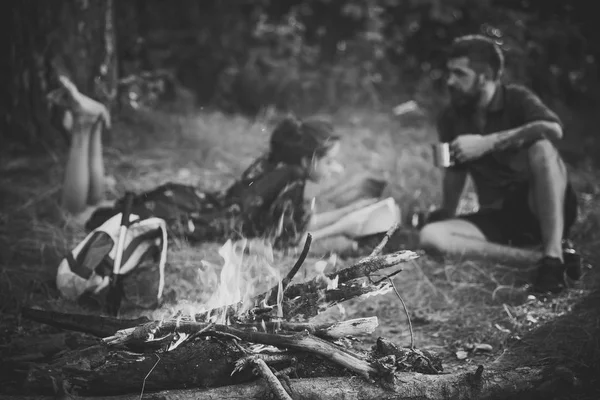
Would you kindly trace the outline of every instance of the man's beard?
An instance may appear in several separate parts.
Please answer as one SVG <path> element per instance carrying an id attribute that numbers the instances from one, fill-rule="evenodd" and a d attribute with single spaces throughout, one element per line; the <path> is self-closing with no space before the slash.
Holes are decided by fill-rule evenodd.
<path id="1" fill-rule="evenodd" d="M 472 111 L 476 109 L 481 99 L 483 91 L 479 88 L 474 85 L 472 88 L 467 91 L 464 91 L 450 87 L 448 87 L 448 91 L 450 96 L 451 103 L 455 108 L 466 111 Z"/>

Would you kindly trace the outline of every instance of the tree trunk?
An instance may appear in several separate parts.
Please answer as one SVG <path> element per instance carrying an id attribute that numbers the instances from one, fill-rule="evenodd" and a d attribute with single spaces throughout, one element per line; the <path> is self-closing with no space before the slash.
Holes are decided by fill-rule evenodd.
<path id="1" fill-rule="evenodd" d="M 5 129 L 0 129 L 0 139 L 3 143 L 16 142 L 26 145 L 41 144 L 48 148 L 56 146 L 56 138 L 60 138 L 59 130 L 51 122 L 52 118 L 45 97 L 49 90 L 56 88 L 55 75 L 57 69 L 68 74 L 82 92 L 111 106 L 116 92 L 116 58 L 112 0 L 65 0 L 58 2 L 49 2 L 41 0 L 10 1 L 8 27 L 8 48 L 3 53 L 7 55 L 7 71 L 0 76 L 4 97 L 0 105 L 0 116 Z"/>

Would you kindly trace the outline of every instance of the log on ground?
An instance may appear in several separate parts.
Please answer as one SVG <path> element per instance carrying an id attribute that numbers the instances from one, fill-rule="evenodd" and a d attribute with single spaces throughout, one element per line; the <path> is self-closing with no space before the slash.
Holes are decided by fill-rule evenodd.
<path id="1" fill-rule="evenodd" d="M 25 387 L 33 393 L 50 393 L 53 387 L 52 379 L 67 380 L 83 394 L 113 394 L 126 393 L 140 389 L 145 379 L 145 389 L 152 391 L 176 388 L 197 387 L 212 387 L 250 381 L 252 377 L 250 373 L 240 373 L 233 377 L 229 376 L 235 365 L 235 361 L 244 355 L 240 350 L 231 344 L 220 341 L 206 340 L 197 340 L 193 345 L 181 347 L 169 352 L 161 353 L 136 353 L 121 349 L 113 349 L 105 345 L 99 345 L 66 353 L 49 364 L 32 366 L 27 375 Z"/>
<path id="2" fill-rule="evenodd" d="M 525 399 L 535 395 L 544 395 L 544 388 L 552 377 L 552 373 L 541 368 L 520 367 L 509 370 L 496 370 L 480 371 L 480 369 L 462 373 L 441 375 L 426 375 L 415 373 L 395 373 L 395 386 L 385 388 L 376 383 L 371 383 L 357 377 L 329 377 L 305 379 L 293 379 L 289 381 L 292 391 L 291 395 L 294 400 L 314 399 L 399 400 L 403 399 L 446 400 L 478 399 L 482 400 L 497 399 Z M 167 400 L 262 399 L 270 397 L 269 389 L 259 380 L 253 382 L 208 389 L 169 390 L 156 393 L 144 392 L 144 399 Z M 70 398 L 85 400 L 136 400 L 141 397 L 139 391 L 125 395 L 86 398 L 74 396 Z M 48 396 L 17 397 L 27 400 L 51 400 Z M 0 396 L 0 400 L 12 400 L 16 397 Z"/>

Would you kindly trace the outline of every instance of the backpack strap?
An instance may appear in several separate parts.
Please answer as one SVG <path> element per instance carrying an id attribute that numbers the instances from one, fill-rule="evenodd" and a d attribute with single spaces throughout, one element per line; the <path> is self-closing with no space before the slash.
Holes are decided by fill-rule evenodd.
<path id="1" fill-rule="evenodd" d="M 127 246 L 123 252 L 122 265 L 126 265 L 129 259 L 140 244 L 146 241 L 150 241 L 159 237 L 160 237 L 160 228 L 148 231 L 133 238 Z"/>
<path id="2" fill-rule="evenodd" d="M 101 264 L 103 260 L 110 252 L 115 243 L 110 236 L 106 232 L 96 231 L 90 234 L 89 238 L 75 257 L 70 250 L 65 257 L 72 272 L 84 279 L 89 279 L 95 269 Z M 100 244 L 100 246 L 95 249 L 95 244 Z"/>
<path id="3" fill-rule="evenodd" d="M 162 297 L 163 292 L 165 283 L 165 268 L 167 256 L 167 247 L 168 243 L 167 230 L 166 222 L 164 220 L 160 220 L 160 225 L 162 232 L 162 247 L 159 264 L 159 283 L 157 295 L 157 299 L 160 300 Z"/>

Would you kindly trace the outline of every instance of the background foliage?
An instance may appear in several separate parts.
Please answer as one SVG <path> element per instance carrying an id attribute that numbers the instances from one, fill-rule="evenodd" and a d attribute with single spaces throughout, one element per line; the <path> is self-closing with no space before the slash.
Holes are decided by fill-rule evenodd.
<path id="1" fill-rule="evenodd" d="M 225 109 L 253 113 L 262 107 L 273 104 L 294 110 L 333 109 L 345 105 L 376 107 L 417 95 L 423 101 L 440 89 L 443 78 L 443 48 L 456 36 L 469 33 L 483 33 L 498 40 L 507 52 L 508 78 L 528 84 L 543 97 L 557 106 L 586 110 L 597 104 L 599 92 L 597 60 L 600 48 L 594 37 L 595 30 L 590 2 L 581 1 L 451 0 L 276 0 L 207 1 L 179 0 L 177 6 L 157 0 L 142 1 L 126 0 L 117 3 L 118 37 L 123 63 L 136 59 L 139 65 L 149 68 L 170 68 L 183 84 L 193 89 L 201 104 L 212 104 Z"/>
<path id="2" fill-rule="evenodd" d="M 506 78 L 528 84 L 557 110 L 570 130 L 585 135 L 589 149 L 596 146 L 588 128 L 600 122 L 595 112 L 600 99 L 599 66 L 600 48 L 597 39 L 592 1 L 524 0 L 178 0 L 171 2 L 156 0 L 62 0 L 60 6 L 39 0 L 12 1 L 9 28 L 9 68 L 1 77 L 5 95 L 0 106 L 1 121 L 7 124 L 0 134 L 5 139 L 56 146 L 56 130 L 47 122 L 53 118 L 43 108 L 43 93 L 53 88 L 52 74 L 61 66 L 69 72 L 84 92 L 115 107 L 115 103 L 165 100 L 190 90 L 199 105 L 252 115 L 274 107 L 302 114 L 318 111 L 334 112 L 347 107 L 385 110 L 407 99 L 415 99 L 427 110 L 435 112 L 443 101 L 444 47 L 456 36 L 469 33 L 482 33 L 496 39 L 506 51 L 508 63 Z"/>

